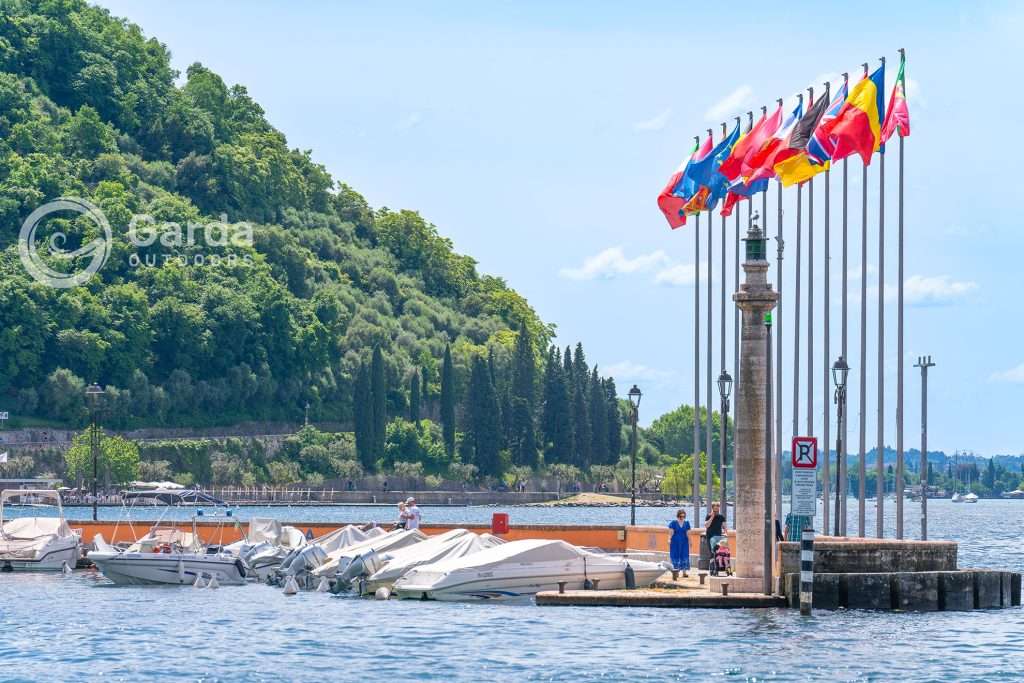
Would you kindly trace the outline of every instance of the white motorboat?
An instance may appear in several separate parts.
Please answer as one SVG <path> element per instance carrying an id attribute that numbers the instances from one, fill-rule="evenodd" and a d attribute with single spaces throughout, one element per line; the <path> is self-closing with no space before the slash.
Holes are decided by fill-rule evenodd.
<path id="1" fill-rule="evenodd" d="M 65 566 L 74 569 L 81 554 L 80 545 L 80 535 L 70 528 L 65 521 L 59 492 L 51 490 L 5 490 L 0 493 L 0 571 L 31 570 L 62 570 Z M 30 499 L 36 505 L 51 501 L 56 507 L 58 517 L 23 517 L 4 521 L 4 505 L 11 500 L 23 502 Z"/>
<path id="2" fill-rule="evenodd" d="M 977 503 L 979 499 L 977 495 L 972 492 L 970 492 L 963 496 L 963 503 Z"/>
<path id="3" fill-rule="evenodd" d="M 418 543 L 427 539 L 426 535 L 417 529 L 411 530 L 397 529 L 351 546 L 345 547 L 328 554 L 328 559 L 312 571 L 313 577 L 322 577 L 333 578 L 346 570 L 353 561 L 362 554 L 372 551 L 381 552 L 395 551 Z"/>
<path id="4" fill-rule="evenodd" d="M 87 556 L 108 579 L 119 585 L 183 584 L 205 583 L 215 577 L 220 585 L 243 585 L 249 572 L 244 560 L 230 553 L 211 548 L 207 550 L 199 540 L 198 535 L 173 528 L 154 528 L 151 532 L 124 550 L 120 550 L 106 543 L 100 534 L 94 540 L 95 550 L 89 552 Z"/>
<path id="5" fill-rule="evenodd" d="M 954 492 L 951 498 L 951 503 L 959 503 L 964 502 L 964 497 L 958 492 Z"/>
<path id="6" fill-rule="evenodd" d="M 243 540 L 224 547 L 225 551 L 243 559 L 249 568 L 261 581 L 267 578 L 291 552 L 306 545 L 306 538 L 300 530 L 292 526 L 282 526 L 279 520 L 268 518 L 252 518 L 249 523 L 249 528 Z"/>
<path id="7" fill-rule="evenodd" d="M 647 587 L 667 570 L 660 564 L 587 551 L 560 540 L 544 540 L 536 539 L 510 542 L 463 557 L 418 566 L 394 582 L 394 593 L 401 598 L 448 600 L 480 600 L 528 597 L 542 591 L 556 590 L 562 582 L 568 590 L 580 590 L 598 581 L 601 589 L 622 589 L 629 584 L 638 587 Z M 627 574 L 632 575 L 632 581 L 627 580 Z"/>
<path id="8" fill-rule="evenodd" d="M 396 580 L 416 567 L 440 561 L 464 557 L 505 543 L 504 540 L 490 534 L 479 535 L 459 528 L 439 535 L 417 544 L 391 553 L 381 554 L 374 552 L 375 558 L 362 557 L 369 573 L 363 585 L 363 593 L 375 593 L 378 588 L 391 588 Z M 460 531 L 464 533 L 454 534 Z"/>

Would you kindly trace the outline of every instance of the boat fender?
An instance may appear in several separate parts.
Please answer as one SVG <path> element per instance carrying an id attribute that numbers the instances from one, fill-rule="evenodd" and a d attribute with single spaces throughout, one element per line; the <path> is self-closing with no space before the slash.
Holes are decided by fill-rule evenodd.
<path id="1" fill-rule="evenodd" d="M 196 588 L 204 588 L 206 584 L 203 580 L 203 573 L 199 572 L 193 585 Z"/>
<path id="2" fill-rule="evenodd" d="M 235 560 L 235 565 L 238 571 L 241 578 L 245 579 L 247 575 L 246 565 L 244 561 L 240 558 Z"/>
<path id="3" fill-rule="evenodd" d="M 67 562 L 65 560 L 62 564 L 62 573 L 65 575 L 69 575 L 73 572 L 72 571 Z"/>
<path id="4" fill-rule="evenodd" d="M 185 583 L 185 573 L 183 561 L 179 558 L 177 565 L 177 571 L 180 585 L 181 584 Z"/>
<path id="5" fill-rule="evenodd" d="M 376 590 L 374 596 L 376 600 L 388 600 L 391 594 L 390 590 L 386 587 L 381 587 Z"/>
<path id="6" fill-rule="evenodd" d="M 215 589 L 220 588 L 216 573 L 213 573 L 206 587 L 209 589 Z"/>
<path id="7" fill-rule="evenodd" d="M 627 562 L 624 572 L 625 578 L 625 587 L 628 589 L 636 589 L 636 580 L 635 573 L 630 564 Z"/>
<path id="8" fill-rule="evenodd" d="M 585 556 L 583 557 L 584 571 L 584 575 L 583 590 L 593 590 L 593 583 L 589 578 L 587 574 L 587 560 Z"/>
<path id="9" fill-rule="evenodd" d="M 289 576 L 286 580 L 284 586 L 283 593 L 286 595 L 293 595 L 297 594 L 298 590 L 298 586 L 294 576 Z"/>
<path id="10" fill-rule="evenodd" d="M 328 592 L 330 589 L 329 579 L 325 576 L 321 577 L 316 589 L 316 592 Z"/>

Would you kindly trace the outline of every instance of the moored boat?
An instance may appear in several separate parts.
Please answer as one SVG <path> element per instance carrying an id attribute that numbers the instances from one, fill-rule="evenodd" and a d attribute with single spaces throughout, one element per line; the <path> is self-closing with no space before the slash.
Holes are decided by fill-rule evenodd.
<path id="1" fill-rule="evenodd" d="M 0 493 L 0 571 L 45 570 L 62 570 L 65 566 L 74 569 L 81 554 L 80 535 L 68 526 L 64 517 L 60 493 L 52 490 L 5 490 Z M 4 506 L 9 501 L 22 501 L 31 500 L 34 507 L 48 502 L 56 507 L 57 517 L 22 517 L 4 521 Z"/>

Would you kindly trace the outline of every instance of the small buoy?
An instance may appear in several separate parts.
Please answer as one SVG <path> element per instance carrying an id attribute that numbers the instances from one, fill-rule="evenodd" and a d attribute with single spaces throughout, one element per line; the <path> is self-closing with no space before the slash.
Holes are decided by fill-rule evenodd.
<path id="1" fill-rule="evenodd" d="M 376 600 L 387 600 L 390 598 L 391 592 L 389 588 L 385 587 L 381 587 L 376 590 L 374 596 Z"/>
<path id="2" fill-rule="evenodd" d="M 326 576 L 322 576 L 316 588 L 316 592 L 328 592 L 330 589 L 330 582 Z"/>
<path id="3" fill-rule="evenodd" d="M 209 589 L 215 589 L 220 588 L 216 573 L 213 573 L 206 587 Z"/>
<path id="4" fill-rule="evenodd" d="M 185 573 L 183 561 L 179 558 L 177 565 L 177 569 L 179 580 L 181 584 L 185 583 Z"/>
<path id="5" fill-rule="evenodd" d="M 68 564 L 65 560 L 62 565 L 62 573 L 65 575 L 70 575 L 72 572 L 72 570 Z"/>
<path id="6" fill-rule="evenodd" d="M 203 588 L 207 585 L 203 580 L 203 573 L 198 573 L 195 581 L 192 585 L 196 588 Z"/>
<path id="7" fill-rule="evenodd" d="M 289 576 L 285 582 L 283 591 L 285 595 L 295 595 L 298 591 L 298 586 L 294 576 Z"/>

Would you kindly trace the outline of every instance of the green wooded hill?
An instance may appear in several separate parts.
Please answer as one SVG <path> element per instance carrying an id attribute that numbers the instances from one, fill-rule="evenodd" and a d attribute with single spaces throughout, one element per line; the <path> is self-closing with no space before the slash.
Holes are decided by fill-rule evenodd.
<path id="1" fill-rule="evenodd" d="M 451 242 L 415 211 L 374 209 L 354 189 L 335 179 L 307 151 L 290 148 L 243 86 L 231 85 L 197 62 L 182 76 L 170 67 L 169 49 L 134 25 L 78 0 L 1 0 L 0 16 L 0 397 L 13 415 L 78 427 L 87 419 L 84 386 L 95 381 L 104 387 L 103 422 L 107 427 L 200 426 L 251 420 L 303 420 L 328 421 L 352 426 L 359 460 L 372 472 L 393 453 L 423 459 L 437 473 L 460 463 L 492 476 L 512 466 L 615 464 L 622 449 L 622 420 L 614 384 L 588 365 L 582 348 L 550 349 L 553 330 L 503 279 L 479 273 L 473 258 L 454 252 Z M 21 224 L 34 209 L 61 195 L 84 198 L 104 210 L 114 233 L 111 257 L 102 270 L 84 286 L 59 290 L 34 282 L 19 261 L 16 241 Z M 253 244 L 209 244 L 173 237 L 138 247 L 128 240 L 134 217 L 144 213 L 156 224 L 250 223 Z M 85 244 L 100 234 L 93 222 L 64 213 L 46 224 L 67 234 L 66 250 Z M 313 451 L 304 470 L 331 476 L 338 457 Z"/>

